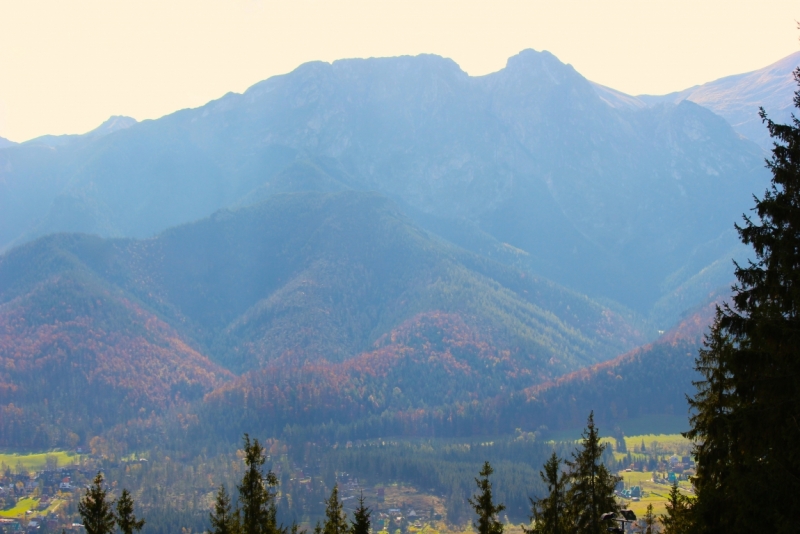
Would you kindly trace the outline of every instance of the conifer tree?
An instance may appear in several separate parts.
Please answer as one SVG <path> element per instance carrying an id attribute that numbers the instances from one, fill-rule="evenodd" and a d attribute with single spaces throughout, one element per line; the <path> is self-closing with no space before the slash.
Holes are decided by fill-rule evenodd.
<path id="1" fill-rule="evenodd" d="M 145 523 L 145 519 L 137 519 L 134 514 L 134 502 L 127 489 L 123 489 L 122 493 L 116 504 L 116 513 L 115 520 L 122 534 L 132 534 L 135 532 L 141 531 Z"/>
<path id="2" fill-rule="evenodd" d="M 238 521 L 236 516 L 232 512 L 231 500 L 223 484 L 217 492 L 214 509 L 210 514 L 210 521 L 212 528 L 211 534 L 237 534 L 238 528 Z"/>
<path id="3" fill-rule="evenodd" d="M 690 514 L 690 504 L 688 498 L 680 492 L 677 482 L 674 482 L 671 488 L 666 505 L 667 514 L 660 516 L 660 521 L 664 527 L 663 534 L 688 534 L 693 532 L 693 527 Z"/>
<path id="4" fill-rule="evenodd" d="M 358 506 L 354 512 L 354 520 L 352 523 L 351 534 L 370 534 L 371 522 L 371 510 L 365 506 L 363 491 L 362 491 L 359 498 L 359 502 Z"/>
<path id="5" fill-rule="evenodd" d="M 544 471 L 540 471 L 541 480 L 548 486 L 548 495 L 536 501 L 531 499 L 533 527 L 531 529 L 523 528 L 527 534 L 567 534 L 566 495 L 567 475 L 560 470 L 561 460 L 554 451 L 552 455 L 544 465 Z"/>
<path id="6" fill-rule="evenodd" d="M 322 529 L 322 534 L 349 534 L 348 522 L 340 500 L 338 496 L 338 484 L 334 484 L 330 497 L 325 501 L 326 505 L 326 519 Z"/>
<path id="7" fill-rule="evenodd" d="M 603 513 L 619 511 L 619 506 L 614 497 L 614 490 L 620 478 L 612 474 L 602 462 L 602 456 L 606 446 L 600 442 L 599 433 L 594 424 L 593 411 L 589 416 L 580 449 L 573 453 L 573 460 L 565 462 L 569 468 L 570 487 L 567 493 L 567 500 L 569 504 L 569 520 L 572 528 L 581 533 L 590 534 L 600 534 L 605 532 L 606 527 L 600 520 Z"/>
<path id="8" fill-rule="evenodd" d="M 248 434 L 244 434 L 244 450 L 246 470 L 241 483 L 238 487 L 239 495 L 239 506 L 237 510 L 240 516 L 241 525 L 240 526 L 241 534 L 274 534 L 283 531 L 277 527 L 276 518 L 275 496 L 270 490 L 278 485 L 277 479 L 272 472 L 268 472 L 265 477 L 263 470 L 265 459 L 262 447 L 257 439 L 251 441 Z"/>
<path id="9" fill-rule="evenodd" d="M 736 456 L 735 451 L 741 450 L 741 444 L 736 443 L 741 436 L 730 433 L 735 402 L 733 380 L 727 365 L 734 345 L 719 326 L 723 311 L 718 308 L 715 322 L 705 341 L 705 348 L 699 352 L 695 367 L 704 379 L 696 383 L 698 390 L 694 398 L 689 401 L 695 411 L 690 420 L 692 428 L 686 435 L 695 441 L 694 451 L 697 461 L 697 476 L 692 480 L 697 497 L 694 509 L 694 515 L 702 532 L 713 533 L 734 532 L 735 514 L 727 507 L 735 501 L 734 496 L 737 492 L 731 482 Z"/>
<path id="10" fill-rule="evenodd" d="M 475 479 L 478 489 L 478 494 L 468 500 L 478 517 L 476 523 L 473 523 L 478 533 L 479 534 L 503 534 L 504 526 L 498 519 L 499 513 L 506 509 L 503 504 L 495 505 L 493 501 L 492 488 L 489 478 L 493 473 L 493 469 L 487 460 L 479 474 L 480 478 Z"/>
<path id="11" fill-rule="evenodd" d="M 94 479 L 92 484 L 86 491 L 79 502 L 78 509 L 80 515 L 87 534 L 110 534 L 114 531 L 115 521 L 115 517 L 113 509 L 113 501 L 108 499 L 108 493 L 103 487 L 103 476 L 101 472 L 98 472 Z"/>
<path id="12" fill-rule="evenodd" d="M 755 218 L 745 216 L 743 226 L 735 225 L 741 241 L 753 249 L 754 261 L 735 266 L 736 283 L 731 304 L 720 307 L 705 349 L 697 356 L 696 367 L 703 378 L 696 383 L 697 393 L 690 401 L 693 411 L 690 430 L 686 435 L 696 443 L 697 475 L 694 481 L 697 498 L 694 508 L 698 529 L 707 533 L 772 532 L 795 532 L 800 514 L 800 433 L 800 333 L 800 122 L 794 118 L 787 126 L 770 121 L 762 108 L 761 115 L 775 143 L 767 166 L 772 174 L 772 183 L 761 199 L 755 198 Z M 794 106 L 800 108 L 799 90 L 794 97 Z M 795 80 L 800 84 L 800 69 L 796 69 Z"/>

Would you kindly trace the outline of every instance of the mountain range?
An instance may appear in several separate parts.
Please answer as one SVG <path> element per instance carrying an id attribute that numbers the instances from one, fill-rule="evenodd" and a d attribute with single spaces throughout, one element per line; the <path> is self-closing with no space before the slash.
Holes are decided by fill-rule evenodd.
<path id="1" fill-rule="evenodd" d="M 146 443 L 145 434 L 179 431 L 199 442 L 210 428 L 232 437 L 254 425 L 270 432 L 314 432 L 361 437 L 397 434 L 460 435 L 579 424 L 593 406 L 602 420 L 680 410 L 693 377 L 692 362 L 710 315 L 697 307 L 724 297 L 732 279 L 732 260 L 747 257 L 732 227 L 768 183 L 763 147 L 740 135 L 747 121 L 730 124 L 754 102 L 779 103 L 792 57 L 759 75 L 741 75 L 665 97 L 634 97 L 594 84 L 547 52 L 525 50 L 494 74 L 471 78 L 450 60 L 431 55 L 307 64 L 238 93 L 149 122 L 116 116 L 86 135 L 45 137 L 0 147 L 0 371 L 0 447 L 37 447 L 69 444 L 108 432 L 129 443 Z M 650 404 L 628 402 L 649 390 Z"/>
<path id="2" fill-rule="evenodd" d="M 687 316 L 680 325 L 649 346 L 633 320 L 573 292 L 449 244 L 415 227 L 387 200 L 373 193 L 348 192 L 279 194 L 257 206 L 222 211 L 205 220 L 175 228 L 149 240 L 109 239 L 70 234 L 49 236 L 16 248 L 0 259 L 0 278 L 6 282 L 0 295 L 0 401 L 2 446 L 35 448 L 81 442 L 89 436 L 110 432 L 134 443 L 152 444 L 153 427 L 174 413 L 192 433 L 230 439 L 245 430 L 278 433 L 288 426 L 318 433 L 335 421 L 348 438 L 366 438 L 393 434 L 451 436 L 509 432 L 516 428 L 562 428 L 580 425 L 588 410 L 594 409 L 603 424 L 646 414 L 680 413 L 694 377 L 693 360 L 716 300 Z M 289 226 L 275 225 L 275 220 L 289 220 Z"/>
<path id="3" fill-rule="evenodd" d="M 766 186 L 761 149 L 737 135 L 724 120 L 692 102 L 633 109 L 608 105 L 593 84 L 549 53 L 528 50 L 510 59 L 505 69 L 483 77 L 470 77 L 449 59 L 427 56 L 311 63 L 253 86 L 243 94 L 229 94 L 202 107 L 143 122 L 102 136 L 79 136 L 64 143 L 31 142 L 1 150 L 0 245 L 7 247 L 51 232 L 76 231 L 111 237 L 148 237 L 167 228 L 204 217 L 218 209 L 249 203 L 290 187 L 376 191 L 392 199 L 421 226 L 473 251 L 511 261 L 592 297 L 611 299 L 644 314 L 681 284 L 730 251 L 736 242 L 731 223 L 749 208 L 750 195 Z M 292 182 L 291 168 L 297 161 L 310 161 L 324 172 L 324 179 Z M 664 328 L 677 317 L 658 318 Z"/>

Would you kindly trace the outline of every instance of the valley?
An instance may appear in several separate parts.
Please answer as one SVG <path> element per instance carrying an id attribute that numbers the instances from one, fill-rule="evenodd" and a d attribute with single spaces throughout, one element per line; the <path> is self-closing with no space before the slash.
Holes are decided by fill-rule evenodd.
<path id="1" fill-rule="evenodd" d="M 295 521 L 303 527 L 311 528 L 323 510 L 313 499 L 324 497 L 336 482 L 345 511 L 349 514 L 355 509 L 355 501 L 362 493 L 373 514 L 376 532 L 434 533 L 451 534 L 471 531 L 465 509 L 465 498 L 471 494 L 472 470 L 487 456 L 502 470 L 518 471 L 517 476 L 500 476 L 496 488 L 499 499 L 510 505 L 503 518 L 512 533 L 528 525 L 529 507 L 527 497 L 540 491 L 534 483 L 538 478 L 537 458 L 554 447 L 568 455 L 574 441 L 537 441 L 523 432 L 511 440 L 502 437 L 482 442 L 454 440 L 407 440 L 346 442 L 299 456 L 297 451 L 280 442 L 269 442 L 267 469 L 275 473 L 281 482 L 278 492 L 279 512 L 283 521 Z M 68 528 L 82 489 L 99 467 L 105 471 L 112 486 L 132 489 L 152 518 L 164 513 L 163 521 L 181 521 L 202 526 L 217 484 L 230 483 L 242 470 L 227 471 L 237 464 L 235 456 L 175 458 L 155 452 L 112 460 L 99 447 L 80 456 L 56 450 L 49 453 L 4 455 L 1 487 L 10 488 L 16 480 L 16 489 L 3 493 L 4 503 L 0 516 L 11 521 L 49 523 L 52 530 Z M 620 494 L 637 486 L 636 498 L 623 501 L 640 516 L 647 505 L 652 503 L 657 514 L 663 514 L 670 478 L 677 474 L 681 488 L 688 491 L 687 472 L 678 462 L 689 454 L 690 443 L 678 434 L 625 436 L 626 453 L 609 433 L 604 435 L 621 479 Z M 434 476 L 425 471 L 426 457 L 438 458 Z M 15 461 L 15 468 L 5 462 L 6 458 Z"/>
<path id="2" fill-rule="evenodd" d="M 711 325 L 732 301 L 735 267 L 753 258 L 733 227 L 770 183 L 762 138 L 746 138 L 753 125 L 742 118 L 755 100 L 778 104 L 796 54 L 765 69 L 664 96 L 629 96 L 594 83 L 547 51 L 523 50 L 496 73 L 472 77 L 450 59 L 431 55 L 312 62 L 201 106 L 143 122 L 117 116 L 85 135 L 45 136 L 22 143 L 0 143 L 0 528 L 80 534 L 78 503 L 99 471 L 112 498 L 128 488 L 146 522 L 143 534 L 206 532 L 221 485 L 234 495 L 245 471 L 243 435 L 261 440 L 277 522 L 313 531 L 335 486 L 349 515 L 362 492 L 376 532 L 426 534 L 472 532 L 475 475 L 490 461 L 506 531 L 521 534 L 530 523 L 531 503 L 551 491 L 539 474 L 549 457 L 573 458 L 589 413 L 604 437 L 596 461 L 620 478 L 614 500 L 642 516 L 648 504 L 664 514 L 671 482 L 692 500 L 696 448 L 680 434 L 690 429 L 688 403 L 704 373 L 697 363 Z"/>

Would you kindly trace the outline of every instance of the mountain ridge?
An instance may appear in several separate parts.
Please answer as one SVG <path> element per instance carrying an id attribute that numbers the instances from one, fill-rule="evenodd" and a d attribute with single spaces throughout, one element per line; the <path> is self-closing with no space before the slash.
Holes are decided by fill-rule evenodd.
<path id="1" fill-rule="evenodd" d="M 588 80 L 549 53 L 525 51 L 509 59 L 505 69 L 482 77 L 469 77 L 452 60 L 431 56 L 316 62 L 258 83 L 240 95 L 231 93 L 204 106 L 137 124 L 85 144 L 48 149 L 38 146 L 13 147 L 0 154 L 1 202 L 2 218 L 0 247 L 55 231 L 89 232 L 111 237 L 149 237 L 169 227 L 199 219 L 219 209 L 262 199 L 279 190 L 265 184 L 283 179 L 280 191 L 326 188 L 380 191 L 414 214 L 417 224 L 431 223 L 455 239 L 463 226 L 497 250 L 506 244 L 527 254 L 508 258 L 530 271 L 592 296 L 614 300 L 645 314 L 662 295 L 661 282 L 679 272 L 688 278 L 719 258 L 702 253 L 706 244 L 730 236 L 730 222 L 747 209 L 746 198 L 767 183 L 759 149 L 738 137 L 723 120 L 693 103 L 633 110 L 611 106 Z M 309 182 L 285 177 L 299 161 L 311 161 L 329 178 Z M 455 243 L 470 248 L 470 238 Z"/>
<path id="2" fill-rule="evenodd" d="M 789 123 L 794 106 L 792 98 L 798 86 L 792 74 L 800 64 L 800 52 L 796 52 L 763 68 L 748 72 L 725 77 L 680 91 L 661 96 L 640 95 L 636 98 L 648 105 L 663 103 L 675 103 L 685 100 L 689 100 L 707 108 L 726 119 L 738 133 L 760 145 L 767 152 L 772 149 L 772 141 L 758 114 L 759 107 L 763 107 L 771 119 L 779 123 Z"/>

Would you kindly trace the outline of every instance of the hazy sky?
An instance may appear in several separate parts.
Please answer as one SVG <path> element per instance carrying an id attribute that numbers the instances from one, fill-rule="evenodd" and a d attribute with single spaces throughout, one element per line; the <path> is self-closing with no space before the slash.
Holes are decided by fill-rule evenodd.
<path id="1" fill-rule="evenodd" d="M 19 142 L 42 134 L 82 133 L 95 127 L 111 115 L 128 115 L 140 120 L 158 117 L 181 108 L 198 106 L 229 91 L 240 92 L 259 80 L 292 70 L 305 61 L 427 53 L 436 53 L 453 59 L 470 75 L 481 75 L 503 68 L 508 57 L 526 48 L 549 51 L 590 79 L 631 94 L 671 92 L 731 74 L 757 69 L 799 50 L 800 0 L 722 0 L 468 1 L 372 1 L 146 0 L 61 1 L 0 0 L 0 135 Z"/>

